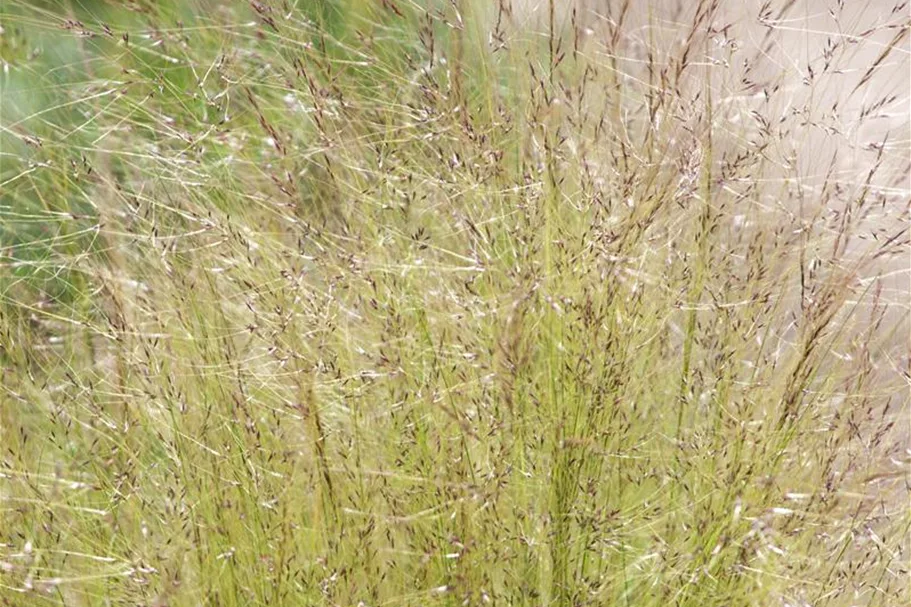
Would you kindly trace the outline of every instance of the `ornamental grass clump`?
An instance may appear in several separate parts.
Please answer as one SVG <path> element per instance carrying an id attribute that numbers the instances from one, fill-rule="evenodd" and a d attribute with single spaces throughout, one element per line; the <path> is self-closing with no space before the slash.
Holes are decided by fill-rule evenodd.
<path id="1" fill-rule="evenodd" d="M 0 61 L 0 604 L 85 606 L 410 605 L 826 606 L 901 605 L 909 600 L 909 299 L 909 8 L 906 2 L 514 1 L 433 0 L 37 2 L 9 0 L 0 9 Z"/>

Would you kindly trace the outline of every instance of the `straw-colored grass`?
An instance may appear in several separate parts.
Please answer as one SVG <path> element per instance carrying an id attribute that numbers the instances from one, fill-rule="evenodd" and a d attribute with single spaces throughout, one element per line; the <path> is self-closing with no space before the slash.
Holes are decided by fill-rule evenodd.
<path id="1" fill-rule="evenodd" d="M 404 605 L 807 606 L 901 605 L 909 603 L 909 325 L 909 8 L 904 2 L 636 2 L 538 3 L 433 0 L 37 2 L 7 0 L 0 9 L 0 101 L 0 604 L 88 606 Z"/>

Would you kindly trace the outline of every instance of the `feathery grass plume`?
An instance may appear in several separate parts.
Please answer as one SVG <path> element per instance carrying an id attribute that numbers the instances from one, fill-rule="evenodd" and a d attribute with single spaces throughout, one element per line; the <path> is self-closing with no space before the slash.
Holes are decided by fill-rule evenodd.
<path id="1" fill-rule="evenodd" d="M 7 605 L 407 605 L 840 606 L 905 604 L 911 600 L 909 580 L 909 180 L 909 8 L 906 2 L 496 0 L 136 1 L 6 1 L 0 12 L 0 603 Z"/>

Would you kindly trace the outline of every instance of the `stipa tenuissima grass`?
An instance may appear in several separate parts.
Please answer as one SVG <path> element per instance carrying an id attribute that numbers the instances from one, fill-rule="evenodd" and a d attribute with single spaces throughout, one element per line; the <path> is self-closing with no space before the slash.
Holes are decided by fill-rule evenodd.
<path id="1" fill-rule="evenodd" d="M 905 2 L 777 1 L 381 2 L 10 2 L 0 11 L 0 153 L 0 601 L 8 605 L 445 605 L 804 606 L 898 605 L 908 603 L 909 332 L 909 8 Z"/>

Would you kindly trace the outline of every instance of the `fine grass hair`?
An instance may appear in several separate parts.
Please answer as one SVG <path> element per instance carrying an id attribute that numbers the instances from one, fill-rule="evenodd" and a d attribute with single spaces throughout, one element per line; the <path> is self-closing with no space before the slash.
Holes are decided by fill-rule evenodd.
<path id="1" fill-rule="evenodd" d="M 911 604 L 909 577 L 909 385 L 910 8 L 905 1 L 783 0 L 600 0 L 38 1 L 6 0 L 0 14 L 0 604 L 81 606 L 488 605 L 683 607 L 754 605 L 837 607 Z"/>

